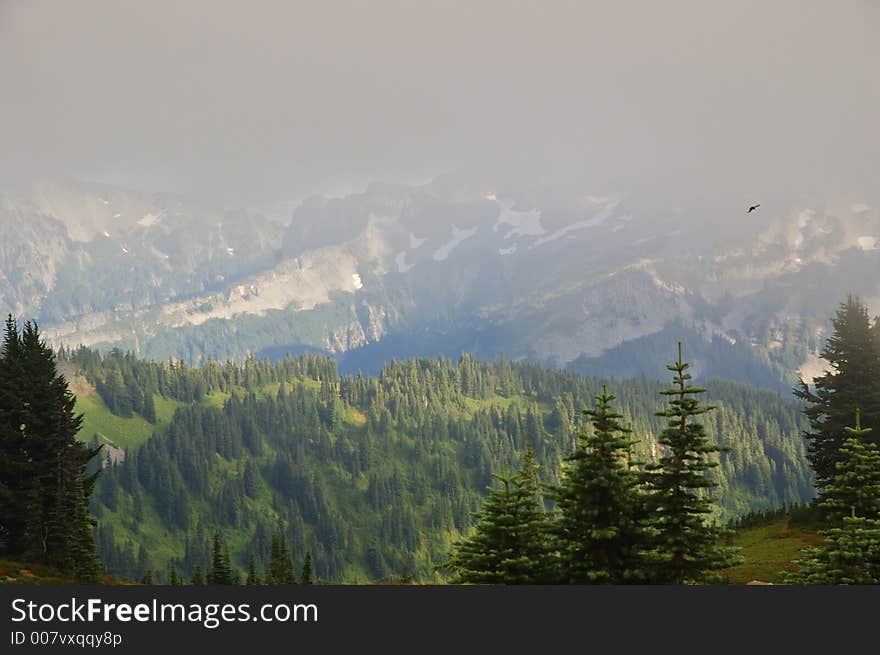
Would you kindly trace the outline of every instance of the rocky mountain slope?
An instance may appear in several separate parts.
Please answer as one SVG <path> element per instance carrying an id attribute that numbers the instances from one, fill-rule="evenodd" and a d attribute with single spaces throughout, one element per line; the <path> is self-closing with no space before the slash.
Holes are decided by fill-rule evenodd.
<path id="1" fill-rule="evenodd" d="M 208 209 L 171 195 L 136 192 L 66 180 L 45 180 L 0 196 L 0 309 L 37 320 L 51 342 L 135 349 L 141 355 L 189 360 L 319 350 L 336 355 L 344 368 L 376 369 L 390 357 L 468 351 L 489 357 L 528 358 L 585 372 L 614 373 L 615 362 L 627 366 L 626 374 L 655 374 L 657 361 L 668 359 L 674 339 L 684 339 L 697 369 L 708 375 L 757 379 L 769 386 L 787 387 L 798 370 L 812 372 L 827 320 L 844 293 L 853 291 L 880 309 L 880 212 L 858 200 L 840 208 L 766 207 L 748 216 L 738 207 L 725 214 L 703 209 L 665 206 L 660 200 L 631 194 L 592 194 L 580 187 L 479 182 L 449 175 L 422 186 L 375 184 L 348 198 L 311 198 L 299 205 L 286 227 L 252 212 Z"/>

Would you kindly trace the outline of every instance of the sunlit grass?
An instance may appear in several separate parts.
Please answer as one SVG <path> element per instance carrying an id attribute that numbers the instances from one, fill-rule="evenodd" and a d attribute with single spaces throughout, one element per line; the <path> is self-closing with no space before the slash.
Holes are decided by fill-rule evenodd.
<path id="1" fill-rule="evenodd" d="M 737 531 L 733 539 L 733 545 L 741 547 L 745 563 L 723 571 L 734 584 L 745 584 L 754 580 L 779 584 L 783 582 L 783 572 L 798 569 L 792 562 L 802 556 L 801 549 L 821 544 L 823 537 L 813 532 L 789 526 L 788 519 L 782 518 L 767 525 L 745 528 Z"/>

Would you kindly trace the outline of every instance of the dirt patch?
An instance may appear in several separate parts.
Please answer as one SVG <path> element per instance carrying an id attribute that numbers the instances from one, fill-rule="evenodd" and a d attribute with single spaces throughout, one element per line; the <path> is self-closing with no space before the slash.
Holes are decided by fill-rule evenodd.
<path id="1" fill-rule="evenodd" d="M 78 396 L 96 396 L 97 392 L 95 388 L 81 373 L 77 366 L 69 362 L 57 362 L 57 371 L 68 381 L 69 387 L 71 392 Z"/>

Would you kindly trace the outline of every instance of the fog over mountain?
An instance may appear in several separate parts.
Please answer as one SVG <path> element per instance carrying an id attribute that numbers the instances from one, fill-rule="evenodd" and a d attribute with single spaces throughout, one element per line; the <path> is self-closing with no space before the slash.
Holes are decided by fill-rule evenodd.
<path id="1" fill-rule="evenodd" d="M 723 229 L 702 218 L 713 215 L 682 208 L 661 209 L 641 194 L 593 194 L 584 187 L 493 180 L 468 174 L 444 175 L 425 185 L 371 184 L 365 192 L 334 198 L 315 196 L 300 203 L 287 227 L 255 213 L 219 209 L 177 195 L 134 191 L 62 178 L 41 180 L 24 191 L 0 195 L 0 224 L 5 232 L 0 253 L 0 309 L 38 319 L 53 344 L 118 347 L 156 358 L 180 357 L 193 362 L 253 354 L 278 358 L 288 352 L 321 351 L 335 356 L 345 370 L 377 370 L 389 358 L 469 352 L 491 358 L 527 359 L 588 373 L 657 376 L 676 340 L 685 341 L 696 371 L 784 390 L 798 374 L 816 374 L 817 353 L 842 289 L 862 295 L 875 310 L 880 304 L 880 211 L 862 202 L 834 209 L 796 205 L 783 212 L 738 212 L 736 230 Z"/>
<path id="2" fill-rule="evenodd" d="M 130 348 L 146 356 L 189 359 L 318 350 L 335 355 L 344 367 L 374 369 L 390 357 L 469 351 L 488 357 L 528 358 L 589 373 L 662 374 L 670 342 L 686 340 L 698 371 L 782 389 L 817 365 L 816 353 L 842 288 L 863 295 L 876 311 L 880 302 L 880 190 L 876 183 L 880 106 L 880 6 L 875 2 L 564 2 L 322 3 L 126 2 L 95 0 L 73 3 L 0 1 L 0 138 L 4 153 L 0 163 L 0 310 L 37 318 L 52 342 Z"/>
<path id="3" fill-rule="evenodd" d="M 418 183 L 462 167 L 523 170 L 531 177 L 590 180 L 592 187 L 663 191 L 675 204 L 739 205 L 757 200 L 835 202 L 843 195 L 874 194 L 880 94 L 878 75 L 880 10 L 876 2 L 804 3 L 797 0 L 724 2 L 457 2 L 258 2 L 85 0 L 77 3 L 5 0 L 0 5 L 0 73 L 4 82 L 0 121 L 3 176 L 8 179 L 64 172 L 128 187 L 181 192 L 224 204 L 262 204 L 272 199 L 299 199 L 315 192 L 350 193 L 379 178 Z"/>

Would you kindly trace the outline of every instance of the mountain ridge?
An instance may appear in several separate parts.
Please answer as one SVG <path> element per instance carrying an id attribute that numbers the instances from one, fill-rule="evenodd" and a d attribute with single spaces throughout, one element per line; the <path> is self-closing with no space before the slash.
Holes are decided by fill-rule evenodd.
<path id="1" fill-rule="evenodd" d="M 677 325 L 703 336 L 693 355 L 709 364 L 713 338 L 749 344 L 779 386 L 790 385 L 804 365 L 814 360 L 840 289 L 850 289 L 876 305 L 880 297 L 879 213 L 861 202 L 834 214 L 803 208 L 769 218 L 743 217 L 738 239 L 721 239 L 730 228 L 714 229 L 684 208 L 654 210 L 648 200 L 625 194 L 589 194 L 576 187 L 506 186 L 448 176 L 420 186 L 372 184 L 362 193 L 339 198 L 309 198 L 298 206 L 286 227 L 250 212 L 205 209 L 170 194 L 140 193 L 67 181 L 44 181 L 25 193 L 4 193 L 0 219 L 10 237 L 0 252 L 0 303 L 4 311 L 37 318 L 51 343 L 126 348 L 150 357 L 179 357 L 191 362 L 259 353 L 318 349 L 345 361 L 360 349 L 395 354 L 394 343 L 419 343 L 419 335 L 469 330 L 459 344 L 437 344 L 434 351 L 474 350 L 490 358 L 530 359 L 554 366 L 600 366 L 603 357 Z M 410 354 L 434 354 L 429 340 Z"/>

